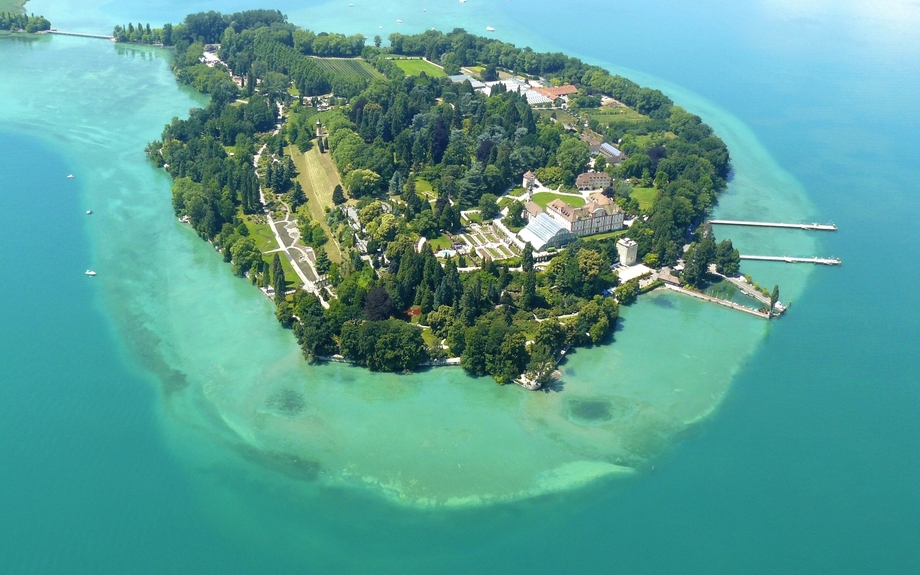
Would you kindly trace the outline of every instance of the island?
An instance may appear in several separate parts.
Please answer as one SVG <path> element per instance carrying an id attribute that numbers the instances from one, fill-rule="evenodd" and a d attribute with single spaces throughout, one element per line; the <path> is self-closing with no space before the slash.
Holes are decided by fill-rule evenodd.
<path id="1" fill-rule="evenodd" d="M 235 274 L 248 279 L 274 301 L 278 322 L 292 331 L 309 361 L 348 361 L 377 371 L 408 372 L 427 365 L 458 365 L 471 374 L 536 390 L 547 383 L 569 349 L 610 342 L 622 305 L 629 305 L 642 293 L 666 285 L 698 294 L 716 276 L 738 279 L 739 254 L 728 239 L 717 242 L 706 219 L 731 170 L 729 151 L 711 128 L 662 93 L 560 53 L 542 53 L 464 31 L 391 34 L 388 39 L 313 32 L 290 24 L 280 11 L 252 10 L 233 14 L 211 12 L 188 15 L 180 24 L 116 26 L 115 40 L 163 46 L 173 50 L 172 67 L 178 80 L 211 97 L 207 105 L 171 122 L 145 152 L 173 177 L 172 202 L 177 216 L 217 249 Z M 749 287 L 765 301 L 758 313 L 771 317 L 778 295 Z"/>

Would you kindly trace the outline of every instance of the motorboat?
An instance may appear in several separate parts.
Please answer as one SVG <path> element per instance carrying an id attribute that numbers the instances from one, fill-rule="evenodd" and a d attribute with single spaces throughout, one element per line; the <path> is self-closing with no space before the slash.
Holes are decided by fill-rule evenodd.
<path id="1" fill-rule="evenodd" d="M 86 214 L 89 215 L 93 214 L 93 211 L 92 210 L 88 210 L 87 209 Z"/>
<path id="2" fill-rule="evenodd" d="M 495 31 L 495 28 L 491 27 L 492 26 L 487 26 L 486 29 L 487 32 L 491 32 Z"/>
<path id="3" fill-rule="evenodd" d="M 73 179 L 74 177 L 74 175 L 72 174 L 70 174 L 66 177 L 69 179 Z"/>
<path id="4" fill-rule="evenodd" d="M 95 271 L 91 270 L 86 270 L 85 275 L 92 277 L 96 276 L 97 275 Z"/>

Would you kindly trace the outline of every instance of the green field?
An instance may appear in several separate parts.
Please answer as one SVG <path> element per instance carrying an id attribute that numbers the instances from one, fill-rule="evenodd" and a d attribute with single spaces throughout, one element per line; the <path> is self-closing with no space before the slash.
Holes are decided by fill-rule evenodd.
<path id="1" fill-rule="evenodd" d="M 309 151 L 302 154 L 296 146 L 289 146 L 285 151 L 293 160 L 298 172 L 298 179 L 308 199 L 307 205 L 313 220 L 320 223 L 330 240 L 324 246 L 331 261 L 338 263 L 343 260 L 336 240 L 326 221 L 325 214 L 325 207 L 333 208 L 332 194 L 334 187 L 340 183 L 338 172 L 332 161 L 330 153 L 319 153 L 319 147 L 315 146 Z"/>
<path id="2" fill-rule="evenodd" d="M 279 247 L 270 226 L 266 223 L 256 223 L 252 221 L 250 217 L 243 217 L 244 221 L 250 236 L 255 242 L 257 247 L 263 254 L 263 260 L 270 265 L 274 257 L 274 253 L 266 253 L 278 249 Z M 301 281 L 299 277 L 293 268 L 288 258 L 282 253 L 280 258 L 285 274 L 285 278 L 289 286 L 293 286 L 300 285 Z"/>
<path id="3" fill-rule="evenodd" d="M 544 208 L 555 199 L 560 199 L 567 204 L 574 207 L 582 207 L 585 203 L 583 199 L 579 197 L 558 194 L 543 192 L 534 194 L 533 199 L 534 202 L 541 207 Z"/>
<path id="4" fill-rule="evenodd" d="M 639 204 L 641 210 L 646 211 L 652 208 L 659 191 L 654 188 L 635 187 L 629 196 L 636 200 Z"/>
<path id="5" fill-rule="evenodd" d="M 581 113 L 588 118 L 597 120 L 601 124 L 609 124 L 613 122 L 620 124 L 632 123 L 635 124 L 642 123 L 650 119 L 649 118 L 630 108 L 626 107 L 608 107 L 584 109 Z"/>
<path id="6" fill-rule="evenodd" d="M 336 75 L 361 77 L 370 80 L 383 77 L 384 76 L 363 59 L 322 58 L 317 57 L 313 59 L 325 70 Z"/>
<path id="7" fill-rule="evenodd" d="M 408 75 L 418 75 L 423 72 L 430 77 L 443 77 L 447 74 L 440 68 L 422 59 L 393 59 L 394 63 Z"/>
<path id="8" fill-rule="evenodd" d="M 435 252 L 446 249 L 453 249 L 453 243 L 451 239 L 443 234 L 429 240 L 429 244 Z"/>

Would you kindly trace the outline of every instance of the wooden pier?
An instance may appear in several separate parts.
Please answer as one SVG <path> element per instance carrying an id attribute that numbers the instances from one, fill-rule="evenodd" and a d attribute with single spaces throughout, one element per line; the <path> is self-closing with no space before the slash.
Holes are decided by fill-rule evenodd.
<path id="1" fill-rule="evenodd" d="M 726 220 L 709 220 L 709 224 L 722 225 L 749 226 L 758 227 L 769 227 L 780 228 L 799 229 L 811 231 L 837 231 L 838 227 L 834 224 L 821 224 L 813 223 L 809 224 L 803 223 L 784 223 L 762 222 L 748 221 Z"/>
<path id="2" fill-rule="evenodd" d="M 740 259 L 745 260 L 768 261 L 776 261 L 788 263 L 805 263 L 827 265 L 841 265 L 843 261 L 839 258 L 823 258 L 813 257 L 807 258 L 799 257 L 777 256 L 740 255 Z"/>

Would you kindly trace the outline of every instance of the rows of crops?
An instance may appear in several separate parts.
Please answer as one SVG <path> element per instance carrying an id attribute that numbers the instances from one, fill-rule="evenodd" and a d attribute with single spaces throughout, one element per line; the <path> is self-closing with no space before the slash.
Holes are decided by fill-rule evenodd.
<path id="1" fill-rule="evenodd" d="M 370 80 L 383 76 L 380 73 L 364 60 L 358 59 L 324 58 L 313 58 L 325 70 L 336 76 L 356 76 Z"/>

